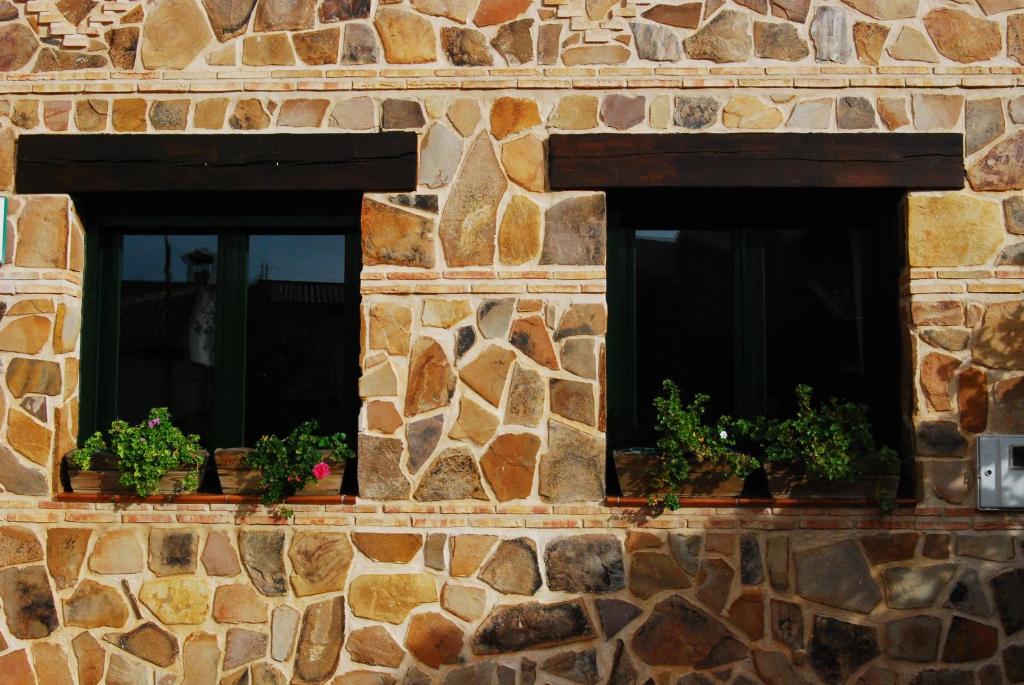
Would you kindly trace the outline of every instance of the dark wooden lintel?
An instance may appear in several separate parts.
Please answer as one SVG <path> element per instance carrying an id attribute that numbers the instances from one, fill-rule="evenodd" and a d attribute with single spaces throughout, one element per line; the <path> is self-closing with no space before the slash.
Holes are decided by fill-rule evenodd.
<path id="1" fill-rule="evenodd" d="M 964 186 L 963 136 L 956 133 L 848 133 L 600 134 L 552 135 L 549 142 L 549 177 L 552 190 L 653 187 L 785 188 L 789 187 L 852 188 L 958 189 Z"/>
<path id="2" fill-rule="evenodd" d="M 317 191 L 321 190 L 414 191 L 416 186 L 417 142 L 414 132 L 388 132 L 363 134 L 216 134 L 186 135 L 175 134 L 23 135 L 18 139 L 16 185 L 19 193 L 42 193 L 244 191 Z"/>

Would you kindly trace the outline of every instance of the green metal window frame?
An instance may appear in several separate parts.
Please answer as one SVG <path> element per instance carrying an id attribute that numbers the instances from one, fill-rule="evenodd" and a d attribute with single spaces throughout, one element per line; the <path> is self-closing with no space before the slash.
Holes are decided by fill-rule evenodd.
<path id="1" fill-rule="evenodd" d="M 636 257 L 635 234 L 637 230 L 675 226 L 681 216 L 664 208 L 686 204 L 677 194 L 665 195 L 655 191 L 618 191 L 609 194 L 607 269 L 608 332 L 607 337 L 607 446 L 610 460 L 613 449 L 633 446 L 638 425 L 637 356 L 642 350 L 642 342 L 637 340 Z M 719 227 L 734 231 L 733 276 L 734 289 L 733 314 L 736 348 L 733 360 L 734 375 L 734 411 L 736 416 L 749 417 L 766 412 L 768 389 L 766 278 L 766 247 L 763 237 L 764 229 L 780 226 L 784 220 L 767 218 L 738 205 L 732 215 L 715 221 Z M 902 232 L 899 227 L 900 193 L 873 191 L 866 193 L 861 196 L 878 204 L 856 207 L 859 218 L 873 222 L 884 237 L 878 241 L 882 263 L 877 269 L 891 275 L 891 311 L 878 314 L 892 334 L 892 347 L 897 353 L 881 361 L 881 365 L 898 386 L 902 368 L 899 341 L 899 273 L 903 266 Z M 898 390 L 882 409 L 893 427 L 901 423 L 901 400 Z M 822 190 L 809 190 L 821 197 L 838 197 Z M 902 435 L 890 435 L 902 444 L 906 438 Z M 902 432 L 894 427 L 889 433 Z"/>
<path id="2" fill-rule="evenodd" d="M 262 234 L 345 235 L 345 293 L 353 293 L 354 301 L 347 308 L 343 335 L 350 336 L 352 343 L 346 349 L 358 351 L 359 311 L 359 278 L 361 266 L 361 248 L 356 226 L 341 226 L 330 220 L 274 229 L 261 220 L 262 228 L 242 231 L 236 227 L 248 222 L 233 219 L 231 228 L 171 225 L 157 229 L 143 221 L 136 227 L 128 223 L 114 230 L 86 231 L 86 264 L 83 282 L 83 320 L 81 366 L 81 397 L 79 443 L 94 432 L 106 427 L 116 416 L 118 384 L 119 326 L 123 236 L 129 234 L 212 234 L 217 236 L 217 274 L 213 448 L 244 445 L 249 237 Z M 344 382 L 357 398 L 358 355 L 355 351 Z M 356 435 L 357 411 L 343 418 L 347 435 Z"/>

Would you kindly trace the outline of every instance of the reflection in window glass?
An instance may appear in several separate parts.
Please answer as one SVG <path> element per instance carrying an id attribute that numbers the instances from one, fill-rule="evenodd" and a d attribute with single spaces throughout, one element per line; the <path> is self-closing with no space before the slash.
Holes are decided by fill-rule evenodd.
<path id="1" fill-rule="evenodd" d="M 131 422 L 141 421 L 151 407 L 168 406 L 178 426 L 207 440 L 211 437 L 213 422 L 217 237 L 208 235 L 124 235 L 119 333 L 117 416 Z"/>
<path id="2" fill-rule="evenodd" d="M 357 412 L 359 407 L 345 406 L 352 389 L 346 387 L 345 368 L 346 356 L 358 352 L 346 350 L 345 319 L 348 304 L 357 302 L 358 292 L 346 292 L 344 279 L 345 237 L 341 235 L 288 236 L 254 235 L 249 240 L 246 352 L 245 443 L 251 445 L 264 433 L 285 434 L 303 420 L 316 418 L 324 432 L 342 431 L 346 412 Z"/>

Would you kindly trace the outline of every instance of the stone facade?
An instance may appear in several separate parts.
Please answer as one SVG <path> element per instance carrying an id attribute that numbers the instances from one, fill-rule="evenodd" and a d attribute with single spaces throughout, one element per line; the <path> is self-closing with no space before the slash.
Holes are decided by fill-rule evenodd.
<path id="1" fill-rule="evenodd" d="M 677 4 L 594 0 L 308 0 L 0 1 L 0 191 L 9 196 L 8 253 L 0 272 L 0 516 L 0 682 L 130 685 L 323 683 L 704 685 L 710 683 L 989 684 L 1024 681 L 1022 518 L 975 510 L 974 439 L 979 433 L 1024 433 L 1024 5 L 1016 0 L 947 3 L 913 0 L 704 0 Z M 601 192 L 550 192 L 544 151 L 549 134 L 570 132 L 726 133 L 737 131 L 962 132 L 967 185 L 957 192 L 909 194 L 905 201 L 907 266 L 901 283 L 906 377 L 919 502 L 885 518 L 865 508 L 692 508 L 656 517 L 641 509 L 603 507 L 606 303 L 606 199 Z M 210 503 L 128 504 L 56 501 L 56 463 L 76 441 L 84 228 L 69 197 L 18 195 L 13 158 L 22 133 L 254 132 L 413 130 L 419 137 L 418 189 L 412 194 L 367 194 L 362 200 L 362 334 L 358 504 L 295 505 L 295 519 L 282 522 L 258 507 Z"/>

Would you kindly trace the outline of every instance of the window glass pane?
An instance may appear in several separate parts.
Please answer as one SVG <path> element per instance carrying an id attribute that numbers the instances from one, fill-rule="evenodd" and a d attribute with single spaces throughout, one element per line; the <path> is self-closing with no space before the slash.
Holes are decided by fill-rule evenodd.
<path id="1" fill-rule="evenodd" d="M 142 420 L 151 407 L 168 406 L 176 422 L 185 432 L 197 433 L 209 443 L 213 422 L 217 237 L 210 235 L 124 235 L 123 250 L 119 337 L 117 417 L 133 422 Z"/>
<path id="2" fill-rule="evenodd" d="M 347 292 L 345 280 L 345 237 L 341 235 L 254 235 L 249 238 L 245 414 L 245 443 L 252 446 L 261 434 L 285 434 L 305 419 L 318 419 L 324 432 L 343 430 L 347 412 L 358 412 L 358 406 L 347 406 L 353 389 L 346 382 L 346 359 L 359 351 L 346 349 L 346 341 L 355 337 L 344 334 L 347 307 L 358 302 L 358 291 Z"/>
<path id="3" fill-rule="evenodd" d="M 733 234 L 728 231 L 684 229 L 680 230 L 641 230 L 636 232 L 636 341 L 637 425 L 632 444 L 648 446 L 655 443 L 653 398 L 660 393 L 662 380 L 669 377 L 679 385 L 684 399 L 700 392 L 712 395 L 709 411 L 711 416 L 732 411 L 734 332 L 732 317 L 733 285 Z"/>

